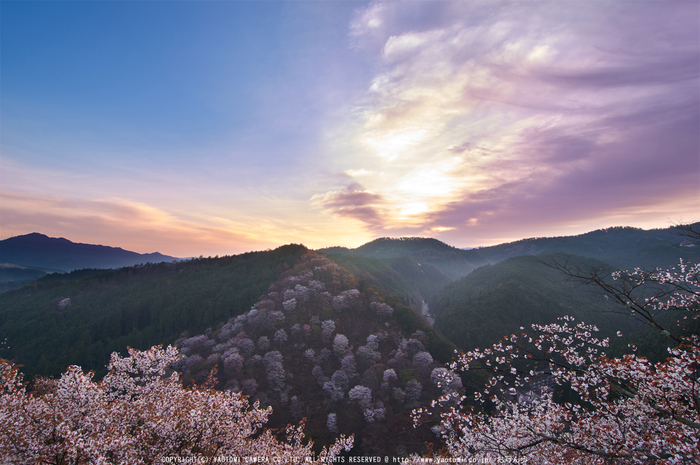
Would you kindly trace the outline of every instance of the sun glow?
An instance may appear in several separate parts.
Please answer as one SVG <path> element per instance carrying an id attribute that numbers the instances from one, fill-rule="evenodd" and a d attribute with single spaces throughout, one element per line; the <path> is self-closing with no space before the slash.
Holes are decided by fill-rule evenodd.
<path id="1" fill-rule="evenodd" d="M 387 161 L 391 161 L 395 160 L 412 147 L 418 144 L 426 137 L 427 130 L 414 128 L 405 130 L 392 131 L 382 134 L 377 131 L 372 131 L 364 141 L 365 144 L 375 151 L 378 156 Z"/>

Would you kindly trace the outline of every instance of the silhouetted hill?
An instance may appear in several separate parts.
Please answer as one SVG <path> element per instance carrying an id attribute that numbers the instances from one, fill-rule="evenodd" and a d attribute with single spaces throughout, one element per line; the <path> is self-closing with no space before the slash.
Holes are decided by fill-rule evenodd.
<path id="1" fill-rule="evenodd" d="M 587 288 L 566 280 L 566 275 L 542 263 L 548 259 L 566 257 L 572 263 L 613 268 L 666 265 L 681 257 L 697 261 L 700 248 L 690 246 L 671 229 L 645 231 L 632 228 L 612 228 L 571 237 L 529 239 L 482 249 L 461 250 L 430 238 L 378 239 L 356 249 L 334 247 L 315 252 L 294 244 L 273 250 L 226 257 L 155 263 L 104 271 L 105 261 L 81 263 L 83 269 L 34 277 L 33 285 L 0 294 L 0 335 L 7 338 L 7 347 L 0 346 L 0 355 L 23 365 L 26 374 L 58 375 L 71 363 L 103 374 L 110 352 L 176 342 L 185 355 L 175 367 L 186 381 L 202 382 L 213 367 L 217 367 L 217 388 L 240 390 L 275 410 L 270 425 L 278 428 L 307 417 L 307 432 L 320 444 L 329 443 L 337 433 L 356 433 L 356 454 L 370 456 L 415 453 L 433 438 L 429 425 L 414 429 L 409 416 L 410 409 L 442 393 L 432 380 L 433 369 L 451 358 L 456 344 L 463 350 L 486 346 L 530 323 L 548 323 L 565 314 L 599 325 L 606 336 L 619 330 L 632 335 L 637 323 L 610 312 L 614 307 L 597 288 Z M 56 267 L 61 260 L 77 261 L 82 257 L 132 254 L 154 262 L 153 255 L 140 255 L 109 247 L 85 245 L 35 234 L 1 241 L 2 261 L 15 243 L 27 243 L 25 263 L 40 259 L 42 247 L 54 256 L 42 265 Z M 426 300 L 435 318 L 434 328 L 420 313 Z M 471 393 L 479 375 L 470 374 L 460 379 Z M 27 267 L 4 267 L 21 274 Z M 617 345 L 631 341 L 625 337 L 612 340 Z M 653 346 L 656 334 L 643 336 Z"/>
<path id="2" fill-rule="evenodd" d="M 48 274 L 44 271 L 34 268 L 25 267 L 17 265 L 2 263 L 0 266 L 0 282 L 9 281 L 34 280 Z"/>
<path id="3" fill-rule="evenodd" d="M 167 262 L 178 259 L 158 253 L 141 254 L 114 247 L 77 243 L 72 242 L 64 238 L 53 238 L 37 233 L 32 233 L 26 235 L 13 237 L 0 241 L 0 262 L 33 268 L 59 270 L 65 272 L 85 268 L 117 268 L 139 264 Z"/>
<path id="4" fill-rule="evenodd" d="M 355 253 L 366 256 L 372 256 L 378 258 L 393 258 L 401 256 L 408 255 L 423 257 L 438 257 L 443 258 L 449 256 L 461 256 L 460 249 L 450 246 L 436 239 L 431 238 L 411 237 L 405 237 L 393 239 L 385 237 L 374 240 L 355 249 Z"/>
<path id="5" fill-rule="evenodd" d="M 0 263 L 0 293 L 9 290 L 18 288 L 30 283 L 39 278 L 46 275 L 46 271 L 34 268 L 22 267 L 22 266 L 5 263 Z"/>

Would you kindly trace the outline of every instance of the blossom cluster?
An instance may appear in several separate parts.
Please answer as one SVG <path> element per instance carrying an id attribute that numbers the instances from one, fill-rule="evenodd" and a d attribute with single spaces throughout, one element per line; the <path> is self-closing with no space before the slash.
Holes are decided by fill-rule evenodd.
<path id="1" fill-rule="evenodd" d="M 158 346 L 143 352 L 130 349 L 128 358 L 112 354 L 108 375 L 100 382 L 93 381 L 91 373 L 85 373 L 77 366 L 70 366 L 59 380 L 44 380 L 34 392 L 28 392 L 17 368 L 6 360 L 0 360 L 0 454 L 4 463 L 91 464 L 131 463 L 135 464 L 156 463 L 167 457 L 194 458 L 210 458 L 224 455 L 266 457 L 275 463 L 290 463 L 327 462 L 344 450 L 352 448 L 353 438 L 342 437 L 316 456 L 312 451 L 312 442 L 304 444 L 303 424 L 286 428 L 286 441 L 280 441 L 270 430 L 261 430 L 271 412 L 270 408 L 262 409 L 257 402 L 251 406 L 243 394 L 230 391 L 215 391 L 208 385 L 185 389 L 180 382 L 176 372 L 166 377 L 167 367 L 178 358 L 177 348 Z"/>
<path id="2" fill-rule="evenodd" d="M 441 423 L 434 430 L 445 439 L 450 456 L 495 462 L 504 457 L 535 463 L 700 463 L 700 337 L 693 335 L 678 338 L 680 342 L 668 348 L 668 358 L 656 364 L 635 353 L 612 359 L 604 354 L 610 340 L 596 338 L 597 327 L 574 321 L 573 317 L 563 316 L 556 324 L 532 325 L 532 335 L 521 326 L 521 333 L 508 336 L 491 347 L 460 354 L 450 367 L 433 373 L 434 381 L 447 387 L 457 379 L 459 371 L 480 370 L 488 374 L 484 388 L 466 397 L 446 388 L 441 397 L 433 401 L 431 409 L 424 408 L 413 410 L 414 421 L 418 424 L 425 416 L 438 415 Z M 648 282 L 665 285 L 666 292 L 649 299 L 644 303 L 658 311 L 674 310 L 698 315 L 698 265 L 681 262 L 678 267 L 647 273 L 640 269 L 615 273 L 615 279 L 624 279 L 636 286 Z"/>
<path id="3" fill-rule="evenodd" d="M 700 318 L 700 263 L 691 263 L 680 260 L 678 264 L 668 269 L 657 268 L 650 272 L 638 267 L 631 271 L 618 271 L 611 274 L 614 280 L 624 280 L 630 282 L 633 286 L 638 287 L 648 284 L 656 285 L 662 290 L 656 295 L 644 298 L 644 306 L 655 312 L 674 310 L 679 310 L 691 313 L 693 318 Z M 634 308 L 635 302 L 629 300 L 624 303 L 630 308 Z"/>

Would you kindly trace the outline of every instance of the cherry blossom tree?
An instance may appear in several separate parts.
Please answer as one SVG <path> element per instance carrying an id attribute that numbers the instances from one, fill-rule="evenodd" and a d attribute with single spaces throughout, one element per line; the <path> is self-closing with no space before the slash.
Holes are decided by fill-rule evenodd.
<path id="1" fill-rule="evenodd" d="M 344 356 L 345 352 L 349 347 L 349 342 L 346 336 L 342 334 L 338 333 L 335 337 L 333 343 L 333 351 L 338 358 L 342 358 Z"/>
<path id="2" fill-rule="evenodd" d="M 227 375 L 233 377 L 239 376 L 241 370 L 244 362 L 244 358 L 238 353 L 237 349 L 233 349 L 224 354 L 224 370 Z"/>
<path id="3" fill-rule="evenodd" d="M 329 379 L 325 374 L 323 370 L 320 366 L 316 365 L 312 370 L 312 375 L 316 381 L 319 387 L 323 388 L 325 383 L 329 381 Z"/>
<path id="4" fill-rule="evenodd" d="M 356 401 L 363 410 L 369 408 L 372 398 L 372 392 L 370 388 L 361 385 L 357 385 L 349 391 L 349 397 L 352 401 Z"/>
<path id="5" fill-rule="evenodd" d="M 280 329 L 275 332 L 275 333 L 273 337 L 273 341 L 275 345 L 280 350 L 286 341 L 287 343 L 288 337 L 284 329 Z"/>
<path id="6" fill-rule="evenodd" d="M 359 290 L 354 289 L 343 291 L 338 295 L 332 298 L 332 304 L 334 311 L 339 312 L 347 311 L 359 302 L 360 298 L 360 294 Z"/>
<path id="7" fill-rule="evenodd" d="M 341 368 L 347 375 L 350 379 L 356 375 L 357 365 L 354 355 L 350 353 L 342 358 L 341 363 Z"/>
<path id="8" fill-rule="evenodd" d="M 371 349 L 368 345 L 358 347 L 356 352 L 356 356 L 357 360 L 363 368 L 363 369 L 377 363 L 381 360 L 381 354 L 376 351 Z"/>
<path id="9" fill-rule="evenodd" d="M 416 403 L 420 398 L 422 390 L 422 384 L 417 379 L 412 379 L 407 382 L 405 392 L 405 402 L 410 405 Z"/>
<path id="10" fill-rule="evenodd" d="M 332 335 L 335 330 L 335 322 L 332 320 L 326 320 L 321 323 L 322 332 L 321 333 L 322 342 L 326 343 L 330 340 Z"/>
<path id="11" fill-rule="evenodd" d="M 296 299 L 292 297 L 288 300 L 285 300 L 282 305 L 283 305 L 284 310 L 289 313 L 290 312 L 292 312 L 296 307 L 296 303 L 297 305 Z M 285 294 L 286 296 L 286 291 Z"/>
<path id="12" fill-rule="evenodd" d="M 657 364 L 634 352 L 618 358 L 609 358 L 604 354 L 610 340 L 596 338 L 597 328 L 564 315 L 556 324 L 532 325 L 533 334 L 521 327 L 521 333 L 509 336 L 489 348 L 460 354 L 449 370 L 433 371 L 433 379 L 443 386 L 453 386 L 458 371 L 483 370 L 491 375 L 484 389 L 462 396 L 454 389 L 443 389 L 443 395 L 432 404 L 433 409 L 414 409 L 414 420 L 418 422 L 430 415 L 438 415 L 441 421 L 435 429 L 445 439 L 450 456 L 479 461 L 517 461 L 521 463 L 582 463 L 667 464 L 700 462 L 700 336 L 675 329 L 700 318 L 700 265 L 682 262 L 669 269 L 621 271 L 612 274 L 612 280 L 601 280 L 599 285 L 628 312 L 669 337 L 668 357 Z M 667 312 L 676 319 L 673 327 L 661 323 L 669 320 L 658 316 Z M 559 396 L 568 391 L 574 395 Z"/>
<path id="13" fill-rule="evenodd" d="M 344 397 L 345 393 L 342 386 L 338 385 L 334 380 L 330 380 L 323 383 L 323 389 L 327 396 L 334 402 L 341 401 Z"/>
<path id="14" fill-rule="evenodd" d="M 423 369 L 427 369 L 433 363 L 433 359 L 430 353 L 424 351 L 422 352 L 418 352 L 413 358 L 413 363 L 416 368 Z"/>
<path id="15" fill-rule="evenodd" d="M 363 415 L 367 423 L 371 423 L 378 422 L 384 420 L 386 414 L 386 410 L 380 400 L 379 402 L 378 400 L 376 408 L 368 408 L 363 411 Z"/>
<path id="16" fill-rule="evenodd" d="M 376 302 L 378 301 L 374 301 L 370 303 L 370 309 L 378 315 L 383 318 L 388 318 L 392 316 L 394 309 L 388 305 L 384 303 Z"/>
<path id="17" fill-rule="evenodd" d="M 274 391 L 280 391 L 284 389 L 286 378 L 286 373 L 283 367 L 283 357 L 279 351 L 271 351 L 266 353 L 263 359 L 263 363 L 265 367 L 267 378 L 270 388 Z"/>
<path id="18" fill-rule="evenodd" d="M 266 336 L 261 336 L 258 340 L 258 345 L 257 343 L 258 348 L 261 352 L 265 352 L 269 349 L 270 345 L 269 338 Z"/>
<path id="19" fill-rule="evenodd" d="M 384 371 L 383 374 L 381 387 L 384 389 L 388 389 L 392 380 L 395 382 L 398 380 L 395 370 L 390 368 Z"/>
<path id="20" fill-rule="evenodd" d="M 0 358 L 0 456 L 5 464 L 43 463 L 48 464 L 136 464 L 163 463 L 174 457 L 202 463 L 210 463 L 233 457 L 256 457 L 272 463 L 306 463 L 310 460 L 326 463 L 343 450 L 351 449 L 353 439 L 342 436 L 334 444 L 317 455 L 312 452 L 312 442 L 304 444 L 303 424 L 287 427 L 285 441 L 280 441 L 272 431 L 261 429 L 271 413 L 271 408 L 262 409 L 257 402 L 250 406 L 247 397 L 237 392 L 213 390 L 213 372 L 205 386 L 184 389 L 176 372 L 166 377 L 167 368 L 178 358 L 177 348 L 158 346 L 143 352 L 131 349 L 127 358 L 112 354 L 108 373 L 101 382 L 93 381 L 93 373 L 85 373 L 77 366 L 70 366 L 58 381 L 42 383 L 42 389 L 29 393 L 16 366 Z"/>
<path id="21" fill-rule="evenodd" d="M 336 433 L 338 432 L 337 421 L 337 414 L 335 413 L 329 413 L 327 417 L 327 421 L 326 425 L 328 429 L 331 433 Z"/>

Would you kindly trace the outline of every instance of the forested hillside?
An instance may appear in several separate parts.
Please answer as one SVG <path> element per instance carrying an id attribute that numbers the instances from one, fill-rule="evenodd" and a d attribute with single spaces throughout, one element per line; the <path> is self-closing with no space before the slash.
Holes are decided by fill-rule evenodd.
<path id="1" fill-rule="evenodd" d="M 389 260 L 405 257 L 410 257 L 420 263 L 431 264 L 452 281 L 468 274 L 479 266 L 490 263 L 488 259 L 478 251 L 465 251 L 448 245 L 436 239 L 415 237 L 396 238 L 383 238 L 377 239 L 355 249 L 349 249 L 341 247 L 335 247 L 319 250 L 334 257 L 345 255 L 354 255 L 371 258 Z"/>
<path id="2" fill-rule="evenodd" d="M 0 292 L 4 292 L 8 290 L 14 289 L 30 283 L 39 278 L 45 276 L 47 272 L 39 269 L 4 263 L 0 263 Z"/>
<path id="3" fill-rule="evenodd" d="M 52 274 L 38 280 L 35 285 L 0 294 L 0 333 L 9 347 L 1 355 L 24 365 L 23 370 L 30 380 L 34 374 L 58 375 L 71 363 L 102 373 L 112 351 L 123 352 L 127 346 L 144 349 L 156 344 L 171 343 L 184 331 L 199 333 L 246 311 L 281 273 L 293 266 L 306 249 L 302 246 L 290 245 L 266 252 L 258 252 L 222 258 L 205 258 L 176 263 L 151 264 L 112 270 L 83 270 L 61 275 Z"/>
<path id="4" fill-rule="evenodd" d="M 339 433 L 355 434 L 354 455 L 405 454 L 423 451 L 426 443 L 435 439 L 428 426 L 414 430 L 409 412 L 443 392 L 435 383 L 435 371 L 454 356 L 454 346 L 430 326 L 417 310 L 401 302 L 411 301 L 410 287 L 391 287 L 392 268 L 376 267 L 373 274 L 358 269 L 357 277 L 333 261 L 302 246 L 292 245 L 269 251 L 231 257 L 200 259 L 177 263 L 143 265 L 115 270 L 83 270 L 46 276 L 34 285 L 0 295 L 0 326 L 9 346 L 2 355 L 24 365 L 27 380 L 37 374 L 57 377 L 70 363 L 95 371 L 101 378 L 112 351 L 124 352 L 127 346 L 142 349 L 158 344 L 175 342 L 184 355 L 172 368 L 182 373 L 183 383 L 202 384 L 216 367 L 216 388 L 242 392 L 265 407 L 274 407 L 267 426 L 280 428 L 307 418 L 306 430 L 319 447 L 332 444 Z"/>
<path id="5" fill-rule="evenodd" d="M 700 247 L 684 236 L 678 227 L 646 230 L 629 227 L 612 227 L 574 236 L 524 239 L 515 242 L 476 249 L 493 264 L 512 257 L 526 255 L 540 255 L 554 253 L 563 253 L 599 259 L 618 269 L 624 269 L 638 267 L 652 268 L 659 267 L 667 267 L 677 263 L 679 258 L 696 261 L 700 261 Z M 699 227 L 700 223 L 688 226 Z"/>
<path id="6" fill-rule="evenodd" d="M 202 334 L 180 338 L 175 342 L 185 356 L 174 365 L 185 381 L 204 382 L 212 368 L 217 368 L 217 388 L 242 392 L 274 410 L 268 425 L 277 428 L 307 418 L 307 433 L 320 445 L 332 443 L 339 434 L 355 434 L 355 446 L 351 454 L 368 456 L 383 455 L 399 456 L 424 451 L 425 443 L 435 440 L 428 425 L 414 430 L 410 416 L 411 409 L 444 392 L 436 386 L 436 375 L 446 361 L 452 358 L 454 346 L 437 333 L 410 309 L 354 276 L 328 258 L 309 251 L 294 268 L 281 274 L 258 300 L 250 311 L 229 320 Z M 455 383 L 448 389 L 457 389 L 461 384 Z"/>
<path id="7" fill-rule="evenodd" d="M 332 256 L 353 255 L 378 259 L 395 259 L 401 257 L 411 257 L 422 263 L 432 264 L 451 280 L 455 280 L 467 275 L 480 266 L 497 263 L 512 257 L 527 255 L 544 255 L 554 253 L 562 253 L 599 259 L 618 269 L 639 267 L 665 267 L 676 263 L 680 257 L 689 260 L 700 260 L 700 247 L 688 240 L 677 227 L 647 230 L 628 227 L 614 227 L 594 231 L 576 236 L 533 238 L 492 246 L 466 250 L 458 249 L 434 239 L 424 238 L 381 238 L 354 249 L 335 247 L 320 250 Z"/>
<path id="8" fill-rule="evenodd" d="M 41 277 L 36 285 L 0 295 L 0 328 L 10 347 L 4 355 L 26 365 L 26 373 L 58 374 L 70 363 L 101 371 L 111 351 L 123 351 L 126 345 L 145 349 L 153 344 L 173 342 L 183 331 L 200 332 L 247 310 L 286 266 L 292 266 L 305 249 L 298 246 L 286 246 L 271 252 L 260 252 L 216 259 L 201 259 L 178 263 L 151 264 L 115 270 L 84 270 Z M 472 271 L 487 262 L 497 263 L 509 255 L 526 254 L 542 255 L 547 251 L 562 249 L 565 253 L 582 252 L 586 257 L 606 256 L 612 270 L 626 263 L 649 266 L 648 261 L 664 266 L 681 258 L 699 261 L 700 247 L 691 247 L 673 228 L 647 231 L 631 228 L 611 228 L 573 237 L 533 239 L 476 250 L 460 250 L 433 239 L 378 239 L 356 249 L 332 248 L 322 251 L 360 279 L 390 295 L 398 302 L 420 313 L 424 301 L 430 303 L 430 310 L 438 317 L 437 326 L 462 348 L 482 345 L 507 332 L 508 328 L 552 317 L 564 311 L 591 313 L 605 310 L 607 303 L 563 281 L 561 274 L 540 265 L 537 260 L 523 257 L 504 266 L 491 265 Z M 444 287 L 458 275 L 469 275 L 467 279 Z"/>
<path id="9" fill-rule="evenodd" d="M 562 263 L 567 260 L 571 266 L 604 268 L 610 272 L 615 270 L 611 266 L 597 260 L 558 254 L 551 255 L 514 257 L 494 265 L 488 265 L 478 269 L 469 275 L 446 286 L 430 302 L 430 307 L 435 319 L 435 327 L 440 330 L 463 351 L 491 345 L 503 336 L 518 331 L 519 327 L 534 323 L 545 324 L 553 322 L 562 315 L 570 315 L 601 327 L 604 336 L 609 336 L 620 330 L 627 334 L 639 326 L 628 317 L 615 314 L 617 304 L 609 300 L 601 289 L 573 281 L 560 271 L 547 265 L 554 260 Z"/>
<path id="10" fill-rule="evenodd" d="M 127 346 L 143 350 L 157 344 L 175 343 L 185 355 L 170 368 L 180 372 L 185 385 L 203 384 L 215 368 L 214 384 L 218 390 L 241 391 L 264 406 L 274 407 L 268 425 L 278 429 L 307 417 L 306 431 L 319 447 L 332 443 L 339 434 L 356 434 L 353 454 L 403 456 L 412 452 L 426 452 L 425 445 L 435 441 L 431 420 L 414 430 L 410 417 L 411 410 L 447 393 L 475 392 L 484 381 L 483 373 L 471 372 L 437 384 L 446 372 L 442 366 L 453 358 L 456 347 L 463 351 L 491 346 L 504 336 L 536 323 L 549 325 L 565 314 L 598 326 L 602 337 L 612 336 L 610 355 L 622 354 L 630 341 L 640 346 L 638 353 L 665 360 L 666 336 L 648 325 L 639 331 L 639 320 L 615 312 L 621 308 L 600 289 L 571 279 L 554 264 L 598 272 L 605 277 L 636 257 L 645 266 L 657 259 L 661 265 L 681 259 L 698 260 L 698 247 L 669 230 L 645 231 L 628 228 L 614 228 L 569 238 L 534 239 L 477 250 L 460 250 L 430 238 L 379 239 L 357 249 L 331 248 L 316 253 L 300 245 L 289 245 L 270 251 L 121 268 L 117 270 L 85 269 L 39 277 L 29 286 L 0 294 L 0 336 L 8 341 L 0 350 L 0 356 L 22 365 L 28 381 L 36 375 L 57 376 L 73 363 L 103 376 L 112 351 L 124 353 Z M 679 335 L 697 334 L 697 320 Z M 434 326 L 421 313 L 429 308 L 435 319 Z M 591 257 L 610 256 L 611 262 Z M 588 255 L 570 255 L 575 250 Z"/>
<path id="11" fill-rule="evenodd" d="M 431 263 L 421 261 L 413 257 L 406 256 L 384 259 L 365 257 L 360 255 L 327 253 L 333 260 L 343 266 L 346 270 L 378 287 L 388 290 L 402 297 L 404 303 L 416 309 L 420 309 L 433 295 L 452 280 Z"/>

